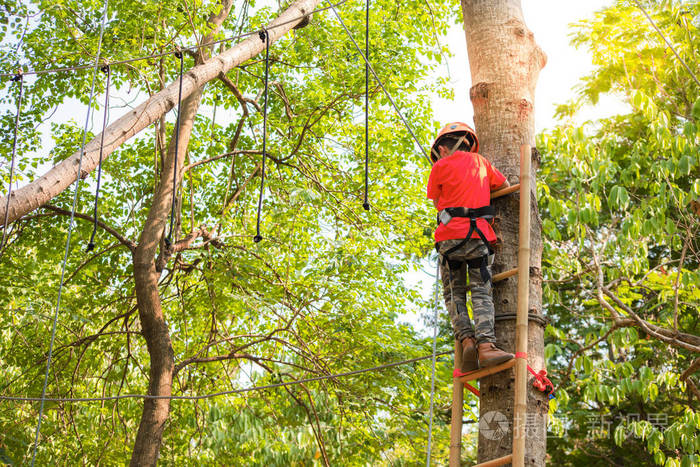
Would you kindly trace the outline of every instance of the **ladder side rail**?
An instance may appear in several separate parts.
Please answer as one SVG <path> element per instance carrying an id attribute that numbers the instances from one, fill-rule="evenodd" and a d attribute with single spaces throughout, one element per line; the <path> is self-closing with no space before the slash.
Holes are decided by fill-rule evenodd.
<path id="1" fill-rule="evenodd" d="M 518 268 L 516 331 L 516 345 L 514 403 L 513 428 L 513 467 L 523 467 L 525 456 L 525 425 L 527 409 L 527 366 L 528 332 L 529 287 L 530 243 L 530 222 L 531 150 L 530 145 L 521 145 L 520 164 L 520 198 Z"/>

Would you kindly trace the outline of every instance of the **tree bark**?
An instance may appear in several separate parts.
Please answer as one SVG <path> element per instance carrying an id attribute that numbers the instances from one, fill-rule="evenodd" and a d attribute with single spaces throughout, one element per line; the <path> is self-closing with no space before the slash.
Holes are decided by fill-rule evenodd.
<path id="1" fill-rule="evenodd" d="M 9 205 L 8 224 L 16 220 L 46 203 L 59 194 L 76 180 L 79 160 L 79 150 L 31 183 L 12 192 Z M 159 119 L 177 104 L 179 83 L 178 79 L 106 128 L 103 159 L 107 157 L 122 144 Z M 208 82 L 264 51 L 265 43 L 255 34 L 226 51 L 188 70 L 183 77 L 182 96 L 183 100 L 200 89 Z M 315 9 L 320 0 L 298 0 L 274 20 L 267 25 L 271 44 L 278 40 L 296 25 L 301 23 L 306 15 Z M 100 134 L 85 145 L 81 176 L 85 177 L 96 168 L 99 159 Z M 0 199 L 0 219 L 4 220 L 6 199 L 3 195 Z"/>
<path id="2" fill-rule="evenodd" d="M 472 82 L 470 96 L 474 109 L 475 128 L 480 142 L 480 152 L 508 177 L 510 183 L 516 183 L 519 172 L 519 149 L 522 144 L 534 145 L 534 91 L 539 72 L 546 64 L 546 56 L 536 44 L 533 35 L 525 25 L 519 0 L 461 0 Z M 495 411 L 504 414 L 509 421 L 511 429 L 502 436 L 498 433 L 480 430 L 478 446 L 478 461 L 482 462 L 510 454 L 512 450 L 512 425 L 514 394 L 514 374 L 513 369 L 481 379 L 480 416 Z M 517 267 L 518 241 L 518 203 L 517 194 L 496 200 L 498 234 L 501 241 L 498 246 L 494 274 Z M 528 384 L 525 465 L 545 465 L 548 398 Z M 510 278 L 495 285 L 493 291 L 497 320 L 496 333 L 499 346 L 510 352 L 515 350 L 515 315 L 517 303 L 517 279 Z M 541 228 L 533 181 L 532 185 L 531 250 L 529 306 L 531 314 L 541 314 L 542 295 L 541 290 Z M 544 356 L 543 328 L 531 319 L 528 328 L 528 363 L 537 371 L 545 367 Z M 531 175 L 534 182 L 539 160 L 534 158 Z M 514 318 L 498 320 L 498 315 L 508 314 Z"/>

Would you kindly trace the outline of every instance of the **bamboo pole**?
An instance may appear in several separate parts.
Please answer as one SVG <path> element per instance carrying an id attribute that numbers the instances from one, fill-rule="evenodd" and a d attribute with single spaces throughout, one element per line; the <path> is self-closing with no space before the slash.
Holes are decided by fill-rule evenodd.
<path id="1" fill-rule="evenodd" d="M 449 456 L 449 467 L 457 467 L 461 466 L 461 449 L 462 429 L 463 407 L 463 391 L 464 387 L 462 382 L 457 378 L 453 378 L 453 393 L 451 415 L 451 436 Z M 454 360 L 455 364 L 455 368 L 461 368 L 462 350 L 461 342 L 455 339 L 455 356 Z"/>
<path id="2" fill-rule="evenodd" d="M 468 382 L 472 380 L 478 379 L 512 368 L 515 364 L 515 360 L 511 359 L 501 364 L 476 370 L 465 374 L 464 376 L 460 376 L 459 380 L 463 382 Z"/>
<path id="3" fill-rule="evenodd" d="M 491 196 L 491 199 L 495 199 L 512 193 L 519 190 L 520 188 L 520 184 L 514 184 L 516 185 L 509 186 L 500 190 L 492 192 L 490 196 Z"/>
<path id="4" fill-rule="evenodd" d="M 519 231 L 517 304 L 516 327 L 516 354 L 527 354 L 528 324 L 529 274 L 530 252 L 530 188 L 531 146 L 522 144 L 520 163 L 520 184 L 522 188 L 520 193 Z M 525 424 L 527 408 L 527 358 L 515 358 L 515 391 L 513 429 L 513 467 L 524 467 L 525 449 Z"/>
<path id="5" fill-rule="evenodd" d="M 509 455 L 487 461 L 486 462 L 474 465 L 473 467 L 495 467 L 504 465 L 512 462 L 513 454 L 509 454 Z"/>
<path id="6" fill-rule="evenodd" d="M 506 271 L 493 275 L 492 280 L 493 283 L 495 283 L 515 275 L 518 273 L 518 270 L 519 269 L 516 268 Z"/>

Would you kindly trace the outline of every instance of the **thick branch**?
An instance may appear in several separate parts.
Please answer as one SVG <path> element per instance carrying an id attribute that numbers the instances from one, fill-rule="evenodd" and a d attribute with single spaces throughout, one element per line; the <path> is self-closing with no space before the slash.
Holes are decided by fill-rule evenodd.
<path id="1" fill-rule="evenodd" d="M 680 379 L 684 381 L 688 379 L 692 374 L 700 368 L 700 358 L 696 358 L 690 366 L 681 374 Z"/>
<path id="2" fill-rule="evenodd" d="M 173 254 L 190 249 L 201 248 L 207 245 L 212 244 L 217 247 L 221 247 L 223 245 L 214 234 L 216 229 L 209 230 L 204 226 L 202 226 L 193 231 L 185 237 L 164 250 L 160 257 L 156 260 L 156 271 L 162 271 Z M 192 246 L 192 243 L 199 238 L 202 238 L 205 243 L 197 245 Z"/>
<path id="3" fill-rule="evenodd" d="M 615 324 L 619 327 L 624 327 L 637 326 L 650 335 L 664 342 L 698 353 L 700 353 L 700 337 L 690 334 L 678 332 L 655 325 L 639 317 L 630 307 L 626 305 L 615 295 L 611 291 L 604 287 L 599 287 L 598 298 L 599 302 L 608 310 L 613 308 L 602 296 L 602 292 L 614 301 L 616 305 L 623 309 L 629 316 L 628 318 L 617 317 L 613 316 Z"/>

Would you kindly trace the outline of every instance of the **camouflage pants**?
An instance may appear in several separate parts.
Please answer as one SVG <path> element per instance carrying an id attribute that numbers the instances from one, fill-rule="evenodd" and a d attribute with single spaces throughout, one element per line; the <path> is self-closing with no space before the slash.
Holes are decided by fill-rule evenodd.
<path id="1" fill-rule="evenodd" d="M 457 260 L 462 262 L 460 267 L 451 268 L 446 264 L 441 263 L 440 272 L 442 277 L 444 298 L 449 314 L 456 339 L 460 341 L 468 337 L 475 337 L 477 343 L 496 342 L 494 330 L 494 308 L 491 290 L 491 283 L 482 280 L 479 268 L 468 268 L 467 260 L 478 258 L 488 253 L 487 248 L 480 239 L 471 239 L 458 249 L 450 254 L 450 260 Z M 469 277 L 469 281 L 472 297 L 472 308 L 474 320 L 474 327 L 469 317 L 466 305 L 467 295 L 467 272 Z M 441 255 L 463 240 L 445 240 L 437 244 Z M 492 268 L 489 266 L 489 274 Z"/>

